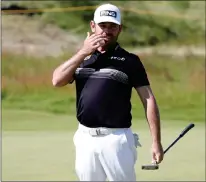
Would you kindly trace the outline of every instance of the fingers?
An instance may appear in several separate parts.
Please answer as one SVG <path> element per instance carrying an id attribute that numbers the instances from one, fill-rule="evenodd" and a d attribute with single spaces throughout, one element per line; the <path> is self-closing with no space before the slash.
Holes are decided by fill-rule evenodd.
<path id="1" fill-rule="evenodd" d="M 87 33 L 87 38 L 90 38 L 91 40 L 92 41 L 98 38 L 103 37 L 101 38 L 105 37 L 105 35 L 92 33 L 88 32 Z"/>
<path id="2" fill-rule="evenodd" d="M 153 143 L 152 146 L 152 162 L 156 162 L 158 164 L 163 160 L 164 154 L 163 149 L 161 143 Z"/>
<path id="3" fill-rule="evenodd" d="M 101 35 L 95 35 L 92 39 L 91 37 L 90 43 L 91 41 L 92 45 L 96 47 L 97 44 L 97 47 L 103 46 L 106 42 L 108 39 L 104 37 L 106 36 Z"/>
<path id="4" fill-rule="evenodd" d="M 160 155 L 159 154 L 157 159 L 159 163 L 163 160 L 164 154 L 162 152 Z"/>
<path id="5" fill-rule="evenodd" d="M 153 153 L 152 158 L 152 163 L 157 163 L 157 164 L 161 163 L 161 162 L 163 159 L 163 154 L 159 153 Z"/>
<path id="6" fill-rule="evenodd" d="M 94 49 L 96 49 L 102 45 L 98 42 L 95 46 L 94 44 Z"/>
<path id="7" fill-rule="evenodd" d="M 98 42 L 105 42 L 106 39 L 104 38 L 100 38 L 102 37 L 96 39 L 92 42 L 95 44 Z"/>
<path id="8" fill-rule="evenodd" d="M 152 153 L 152 163 L 157 163 L 157 160 L 156 155 L 153 151 Z"/>
<path id="9" fill-rule="evenodd" d="M 100 36 L 96 36 L 92 41 L 93 44 L 97 44 L 95 43 L 100 42 L 100 44 L 104 45 L 108 40 L 109 39 L 103 36 L 99 35 Z"/>
<path id="10" fill-rule="evenodd" d="M 87 39 L 90 38 L 94 37 L 96 35 L 94 33 L 88 32 L 87 33 Z"/>
<path id="11" fill-rule="evenodd" d="M 94 43 L 94 47 L 97 48 L 104 45 L 105 43 L 105 41 L 101 39 L 98 41 L 98 40 Z"/>
<path id="12" fill-rule="evenodd" d="M 106 37 L 102 35 L 95 35 L 95 36 L 91 38 L 92 43 L 93 42 L 96 42 L 96 40 L 101 38 L 102 40 L 105 39 L 106 41 Z"/>
<path id="13" fill-rule="evenodd" d="M 90 54 L 99 47 L 104 46 L 106 42 L 107 40 L 108 42 L 108 38 L 105 37 L 107 36 L 100 34 L 97 35 L 94 33 L 87 32 L 87 37 L 84 42 L 83 48 L 82 48 L 86 53 Z"/>

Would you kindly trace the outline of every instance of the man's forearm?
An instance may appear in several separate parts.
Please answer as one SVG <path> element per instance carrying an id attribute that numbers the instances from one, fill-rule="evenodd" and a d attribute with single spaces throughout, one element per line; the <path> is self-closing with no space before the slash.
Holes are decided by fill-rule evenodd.
<path id="1" fill-rule="evenodd" d="M 73 75 L 78 66 L 79 66 L 87 55 L 84 54 L 79 51 L 77 54 L 76 54 L 70 59 L 62 64 L 57 68 L 55 70 L 53 74 L 53 78 L 52 81 L 54 86 L 63 86 L 69 82 L 73 79 Z"/>
<path id="2" fill-rule="evenodd" d="M 148 98 L 147 103 L 145 108 L 146 112 L 146 115 L 150 129 L 150 130 L 152 137 L 152 141 L 155 142 L 161 142 L 161 128 L 160 117 L 159 110 L 154 97 L 149 99 Z"/>

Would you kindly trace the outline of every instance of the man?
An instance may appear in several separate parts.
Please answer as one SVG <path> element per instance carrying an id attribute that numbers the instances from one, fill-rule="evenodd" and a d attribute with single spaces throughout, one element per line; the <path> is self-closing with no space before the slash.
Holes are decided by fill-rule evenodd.
<path id="1" fill-rule="evenodd" d="M 131 105 L 130 101 L 132 88 L 135 88 L 144 106 L 152 138 L 152 160 L 159 163 L 163 160 L 163 151 L 161 143 L 161 139 L 160 120 L 158 108 L 153 94 L 143 65 L 138 56 L 128 52 L 122 48 L 117 42 L 118 37 L 122 29 L 120 10 L 116 6 L 109 4 L 105 4 L 98 7 L 94 14 L 94 19 L 90 23 L 92 33 L 88 34 L 81 49 L 72 57 L 67 61 L 57 67 L 53 74 L 53 85 L 59 87 L 67 85 L 75 80 L 76 86 L 77 100 L 76 104 L 77 110 L 77 118 L 79 122 L 79 126 L 73 138 L 76 150 L 76 157 L 75 166 L 76 172 L 80 181 L 105 181 L 106 177 L 110 181 L 136 181 L 135 169 L 134 167 L 136 162 L 137 156 L 136 152 L 135 139 L 131 129 Z"/>

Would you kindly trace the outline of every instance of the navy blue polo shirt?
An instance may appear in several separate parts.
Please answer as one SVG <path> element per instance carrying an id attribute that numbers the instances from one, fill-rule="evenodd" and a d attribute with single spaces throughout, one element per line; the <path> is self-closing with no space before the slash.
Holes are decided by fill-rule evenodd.
<path id="1" fill-rule="evenodd" d="M 105 53 L 101 54 L 99 51 L 95 51 L 92 55 L 86 58 L 76 71 L 74 76 L 76 87 L 76 99 L 77 118 L 80 123 L 88 127 L 128 128 L 131 126 L 131 122 L 132 118 L 131 113 L 131 102 L 130 102 L 132 90 L 133 87 L 139 87 L 149 85 L 149 83 L 145 69 L 143 65 L 138 56 L 128 52 L 119 46 L 118 42 L 115 46 Z"/>

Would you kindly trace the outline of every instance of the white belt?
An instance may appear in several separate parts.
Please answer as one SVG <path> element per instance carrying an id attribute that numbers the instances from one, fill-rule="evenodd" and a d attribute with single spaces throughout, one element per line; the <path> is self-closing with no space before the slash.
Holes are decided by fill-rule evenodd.
<path id="1" fill-rule="evenodd" d="M 114 131 L 119 130 L 119 129 L 124 130 L 124 128 L 113 128 L 115 129 L 111 128 L 103 128 L 105 127 L 91 128 L 87 127 L 81 124 L 79 124 L 78 129 L 81 131 L 88 133 L 93 136 L 106 135 L 108 135 L 114 132 Z"/>
<path id="2" fill-rule="evenodd" d="M 105 127 L 91 128 L 87 127 L 81 124 L 79 124 L 78 129 L 78 130 L 83 132 L 88 133 L 92 136 L 95 136 L 108 135 L 112 133 L 117 130 L 124 130 L 128 128 L 103 128 Z M 139 137 L 138 134 L 134 133 L 133 134 L 135 145 L 137 147 L 139 146 L 140 147 L 142 146 L 139 141 Z"/>

